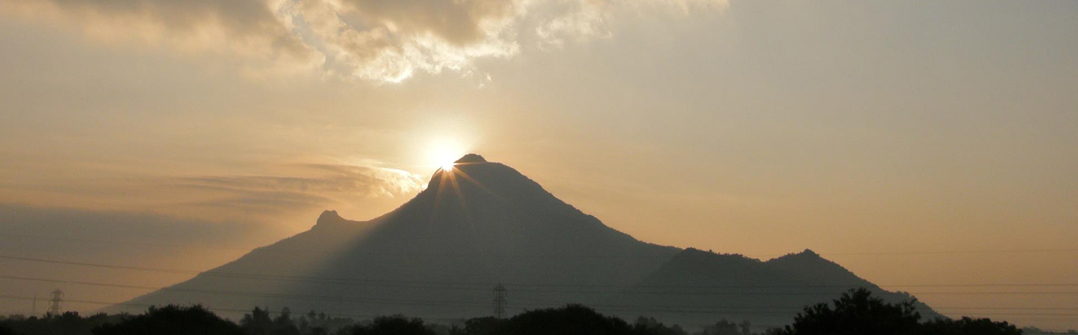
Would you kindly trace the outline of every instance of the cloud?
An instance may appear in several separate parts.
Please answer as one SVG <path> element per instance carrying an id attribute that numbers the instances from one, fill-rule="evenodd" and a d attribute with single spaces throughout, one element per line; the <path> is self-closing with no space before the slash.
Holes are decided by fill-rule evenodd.
<path id="1" fill-rule="evenodd" d="M 318 56 L 281 21 L 264 0 L 231 0 L 227 1 L 207 0 L 166 1 L 158 0 L 0 0 L 0 11 L 49 20 L 64 24 L 74 24 L 91 36 L 108 41 L 134 39 L 153 44 L 164 44 L 184 50 L 239 53 L 246 56 L 259 56 L 295 62 L 313 60 Z"/>
<path id="2" fill-rule="evenodd" d="M 322 71 L 330 76 L 399 82 L 419 72 L 438 73 L 447 70 L 472 72 L 475 60 L 485 58 L 509 58 L 519 54 L 526 43 L 541 48 L 564 45 L 567 41 L 582 40 L 611 35 L 606 25 L 613 7 L 646 3 L 688 11 L 692 8 L 726 4 L 724 0 L 230 0 L 226 1 L 210 0 L 168 1 L 163 0 L 0 0 L 0 10 L 36 17 L 49 17 L 58 22 L 74 23 L 94 36 L 110 39 L 134 36 L 148 42 L 165 44 L 182 49 L 214 52 L 225 51 L 266 59 L 274 67 Z"/>
<path id="3" fill-rule="evenodd" d="M 399 170 L 364 166 L 317 164 L 307 164 L 300 167 L 311 170 L 316 176 L 295 177 L 291 176 L 220 176 L 188 177 L 175 179 L 182 184 L 192 186 L 217 187 L 222 189 L 260 191 L 274 191 L 298 193 L 315 193 L 346 194 L 369 196 L 394 196 L 420 190 L 423 183 L 419 176 Z"/>
<path id="4" fill-rule="evenodd" d="M 266 224 L 241 221 L 218 222 L 139 212 L 97 211 L 52 207 L 40 207 L 0 204 L 0 255 L 97 263 L 198 270 L 211 268 L 231 261 L 255 247 L 268 244 L 294 234 L 293 230 Z M 136 283 L 147 286 L 163 286 L 170 285 L 190 277 L 189 273 L 161 273 L 9 260 L 0 260 L 4 274 L 44 278 L 76 278 L 87 281 Z M 44 295 L 58 288 L 86 300 L 119 301 L 130 299 L 145 292 L 128 288 L 84 287 L 46 282 L 4 279 L 1 284 L 5 291 Z M 0 301 L 0 310 L 21 312 L 26 310 L 20 301 Z M 102 306 L 69 302 L 64 307 L 85 312 Z"/>
<path id="5" fill-rule="evenodd" d="M 185 219 L 218 222 L 256 222 L 285 225 L 292 228 L 302 228 L 313 222 L 312 216 L 325 209 L 338 209 L 362 217 L 379 214 L 398 205 L 424 188 L 426 181 L 418 175 L 399 170 L 367 165 L 316 164 L 268 165 L 266 172 L 259 174 L 185 174 L 177 175 L 109 178 L 103 177 L 81 180 L 66 179 L 55 182 L 35 183 L 12 181 L 2 183 L 4 192 L 0 192 L 0 207 L 5 203 L 41 207 L 62 207 L 123 212 L 135 212 L 171 216 Z"/>
<path id="6" fill-rule="evenodd" d="M 188 201 L 182 205 L 195 207 L 245 211 L 257 211 L 263 214 L 271 214 L 309 208 L 317 208 L 335 203 L 346 203 L 358 197 L 395 197 L 409 195 L 422 189 L 424 183 L 419 176 L 399 170 L 375 167 L 346 165 L 310 164 L 300 166 L 297 175 L 245 176 L 205 176 L 173 178 L 165 182 L 165 186 L 199 190 L 197 200 Z"/>
<path id="7" fill-rule="evenodd" d="M 424 0 L 378 0 L 370 1 L 348 0 L 300 0 L 286 4 L 283 11 L 308 43 L 326 56 L 325 69 L 331 73 L 351 77 L 397 82 L 407 78 L 417 72 L 438 73 L 446 69 L 457 70 L 468 68 L 474 58 L 506 58 L 517 54 L 521 48 L 516 42 L 515 20 L 521 15 L 523 1 L 513 0 L 438 1 Z"/>
<path id="8" fill-rule="evenodd" d="M 261 243 L 265 239 L 281 234 L 266 225 L 247 222 L 230 222 L 226 224 L 147 213 L 108 211 L 95 211 L 53 207 L 36 207 L 0 203 L 0 238 L 8 243 L 0 243 L 0 252 L 19 253 L 20 244 L 39 244 L 51 237 L 82 242 L 72 248 L 98 245 L 91 241 L 103 240 L 136 242 L 148 236 L 157 243 L 168 245 L 199 244 L 221 246 L 241 242 L 245 245 L 252 245 L 248 239 L 255 238 Z M 49 251 L 69 245 L 51 240 Z"/>

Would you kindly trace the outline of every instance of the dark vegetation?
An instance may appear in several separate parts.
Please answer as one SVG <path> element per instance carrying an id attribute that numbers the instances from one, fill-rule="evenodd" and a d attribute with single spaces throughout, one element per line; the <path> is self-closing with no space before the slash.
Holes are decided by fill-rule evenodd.
<path id="1" fill-rule="evenodd" d="M 119 323 L 110 323 L 96 327 L 91 332 L 96 335 L 124 335 L 128 334 L 149 335 L 217 334 L 224 335 L 244 335 L 243 330 L 235 324 L 221 318 L 200 306 L 187 307 L 167 306 L 162 308 L 152 307 L 144 314 L 125 318 Z"/>
<path id="2" fill-rule="evenodd" d="M 830 304 L 819 304 L 807 307 L 795 317 L 794 324 L 772 332 L 777 335 L 852 335 L 864 334 L 887 335 L 1001 335 L 1020 335 L 1022 331 L 1006 322 L 994 322 L 988 319 L 979 319 L 963 318 L 959 320 L 943 319 L 936 319 L 921 323 L 921 317 L 914 307 L 917 301 L 908 301 L 897 304 L 890 304 L 872 296 L 867 289 L 852 290 Z"/>
<path id="3" fill-rule="evenodd" d="M 397 315 L 380 317 L 363 322 L 334 318 L 313 311 L 294 318 L 287 308 L 273 317 L 268 310 L 256 308 L 237 323 L 222 318 L 198 305 L 186 307 L 174 306 L 152 307 L 144 314 L 97 315 L 82 317 L 76 313 L 25 318 L 16 316 L 0 319 L 0 335 L 235 335 L 549 335 L 690 335 L 678 325 L 666 325 L 653 318 L 641 317 L 631 324 L 619 318 L 604 315 L 582 305 L 528 311 L 506 319 L 485 317 L 462 320 L 448 326 L 427 323 L 420 319 Z M 1005 322 L 995 322 L 988 319 L 936 319 L 923 322 L 914 307 L 915 300 L 892 305 L 872 296 L 869 291 L 862 289 L 850 291 L 830 304 L 819 304 L 806 307 L 790 325 L 765 331 L 762 335 L 852 335 L 856 334 L 895 335 L 1023 335 L 1023 331 Z M 702 335 L 753 335 L 751 324 L 746 321 L 738 323 L 722 320 L 691 334 Z"/>

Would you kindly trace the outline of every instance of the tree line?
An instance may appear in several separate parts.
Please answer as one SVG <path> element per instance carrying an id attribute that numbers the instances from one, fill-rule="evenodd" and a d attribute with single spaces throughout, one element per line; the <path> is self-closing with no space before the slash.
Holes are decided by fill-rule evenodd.
<path id="1" fill-rule="evenodd" d="M 833 302 L 807 306 L 796 316 L 792 324 L 754 334 L 750 323 L 745 321 L 738 323 L 722 320 L 691 334 L 677 325 L 667 325 L 651 317 L 638 317 L 633 324 L 616 317 L 606 316 L 586 306 L 576 305 L 527 311 L 507 319 L 488 317 L 472 318 L 449 326 L 398 315 L 378 317 L 364 322 L 355 322 L 351 319 L 330 317 L 322 313 L 311 312 L 296 316 L 286 309 L 273 318 L 266 309 L 256 308 L 236 322 L 222 318 L 202 306 L 178 306 L 150 307 L 144 314 L 94 315 L 84 318 L 73 312 L 43 317 L 8 317 L 0 320 L 0 335 L 318 335 L 641 335 L 936 335 L 1021 335 L 1023 331 L 1008 323 L 974 318 L 923 320 L 914 307 L 915 300 L 892 304 L 872 296 L 870 290 L 850 290 Z"/>

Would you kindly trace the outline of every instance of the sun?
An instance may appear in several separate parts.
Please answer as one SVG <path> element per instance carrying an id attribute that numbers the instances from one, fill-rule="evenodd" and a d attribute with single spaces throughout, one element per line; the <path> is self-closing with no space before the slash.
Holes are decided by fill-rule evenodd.
<path id="1" fill-rule="evenodd" d="M 425 160 L 430 164 L 437 167 L 443 171 L 450 172 L 454 169 L 455 161 L 467 152 L 466 146 L 460 144 L 460 142 L 454 139 L 443 138 L 430 141 L 426 149 Z"/>
<path id="2" fill-rule="evenodd" d="M 446 151 L 437 155 L 437 157 L 434 161 L 441 170 L 447 172 L 452 172 L 456 163 L 455 162 L 458 156 L 455 151 Z"/>

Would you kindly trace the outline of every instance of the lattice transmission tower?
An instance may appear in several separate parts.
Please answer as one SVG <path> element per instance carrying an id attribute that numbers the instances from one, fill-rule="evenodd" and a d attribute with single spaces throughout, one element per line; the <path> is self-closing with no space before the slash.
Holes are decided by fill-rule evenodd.
<path id="1" fill-rule="evenodd" d="M 61 290 L 57 289 L 51 293 L 50 303 L 51 303 L 48 311 L 48 315 L 58 316 L 62 314 L 62 305 L 64 294 Z"/>
<path id="2" fill-rule="evenodd" d="M 506 289 L 500 282 L 494 289 L 493 313 L 495 318 L 501 319 L 505 317 L 506 297 Z"/>

